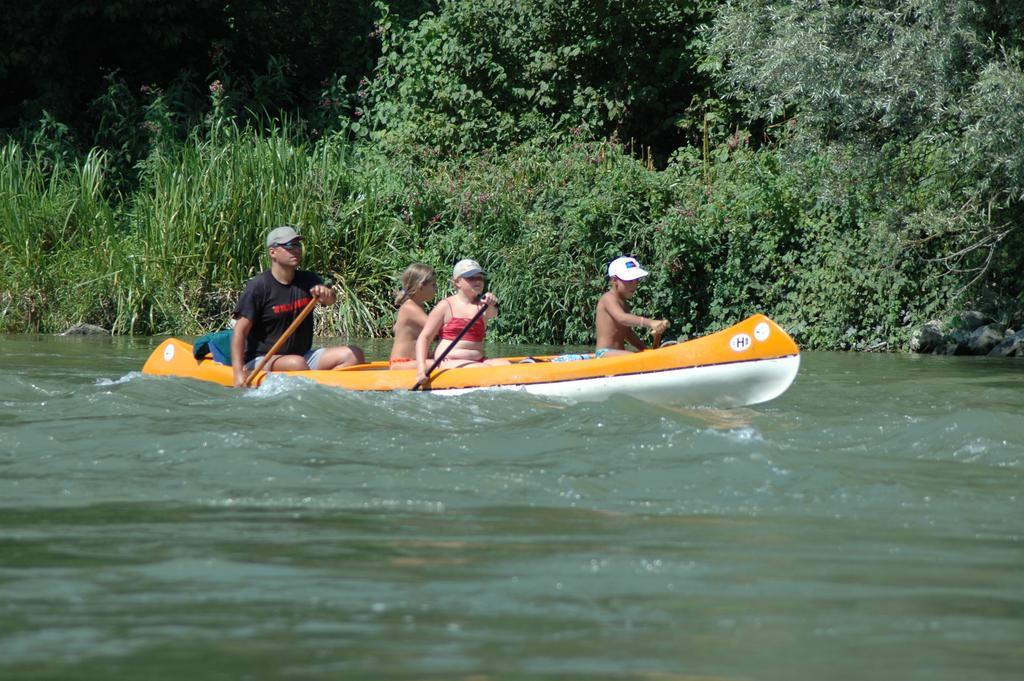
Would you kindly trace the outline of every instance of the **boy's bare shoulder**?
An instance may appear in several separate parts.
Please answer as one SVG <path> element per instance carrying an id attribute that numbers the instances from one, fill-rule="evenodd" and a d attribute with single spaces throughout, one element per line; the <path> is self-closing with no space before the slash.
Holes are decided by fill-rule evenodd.
<path id="1" fill-rule="evenodd" d="M 627 308 L 622 301 L 613 290 L 609 290 L 602 294 L 602 295 L 598 302 L 598 310 L 622 310 Z"/>

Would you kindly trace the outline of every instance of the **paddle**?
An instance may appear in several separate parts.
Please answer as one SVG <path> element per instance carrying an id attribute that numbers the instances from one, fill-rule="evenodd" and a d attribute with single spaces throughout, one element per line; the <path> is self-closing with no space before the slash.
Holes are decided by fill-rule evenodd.
<path id="1" fill-rule="evenodd" d="M 660 345 L 663 332 L 656 332 L 653 337 L 652 344 L 652 349 L 658 349 Z"/>
<path id="2" fill-rule="evenodd" d="M 466 333 L 478 320 L 484 313 L 488 307 L 488 303 L 483 303 L 479 310 L 460 332 L 451 342 L 440 356 L 435 360 L 426 373 L 426 377 L 422 380 L 418 381 L 411 389 L 411 391 L 417 391 L 423 384 L 429 380 L 431 374 L 440 364 Z"/>
<path id="3" fill-rule="evenodd" d="M 317 304 L 317 298 L 314 296 L 301 312 L 287 328 L 244 382 L 242 387 L 249 387 L 255 378 L 267 363 L 271 359 L 305 319 Z"/>

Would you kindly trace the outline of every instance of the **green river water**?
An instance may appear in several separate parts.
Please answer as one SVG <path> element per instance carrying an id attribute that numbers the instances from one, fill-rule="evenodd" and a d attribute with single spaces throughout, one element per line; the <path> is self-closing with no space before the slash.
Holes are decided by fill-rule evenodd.
<path id="1" fill-rule="evenodd" d="M 798 378 L 786 394 L 768 404 L 728 411 L 670 409 L 625 398 L 594 404 L 567 404 L 518 395 L 350 394 L 285 378 L 248 392 L 138 373 L 156 340 L 7 336 L 0 346 L 0 679 L 417 679 L 860 680 L 1020 680 L 1024 666 L 1024 360 L 805 353 Z M 494 347 L 487 354 L 534 352 L 544 349 Z M 371 359 L 384 356 L 386 345 L 367 344 Z"/>

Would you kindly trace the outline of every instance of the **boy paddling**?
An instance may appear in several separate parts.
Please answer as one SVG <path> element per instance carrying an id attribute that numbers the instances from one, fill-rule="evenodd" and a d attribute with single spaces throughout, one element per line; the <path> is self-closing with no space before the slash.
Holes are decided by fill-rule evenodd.
<path id="1" fill-rule="evenodd" d="M 635 293 L 640 279 L 648 275 L 648 272 L 642 269 L 636 259 L 631 257 L 619 257 L 611 262 L 608 268 L 609 290 L 600 297 L 596 310 L 596 357 L 600 358 L 620 354 L 631 353 L 624 348 L 626 340 L 638 350 L 642 350 L 646 347 L 631 327 L 646 327 L 656 335 L 660 335 L 667 329 L 668 321 L 647 318 L 632 314 L 628 301 Z"/>

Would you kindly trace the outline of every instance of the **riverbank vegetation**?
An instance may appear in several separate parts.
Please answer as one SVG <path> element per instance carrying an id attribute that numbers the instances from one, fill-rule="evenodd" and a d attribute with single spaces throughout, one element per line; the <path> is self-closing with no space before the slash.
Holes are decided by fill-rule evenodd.
<path id="1" fill-rule="evenodd" d="M 177 29 L 178 43 L 149 42 L 166 59 L 106 73 L 90 92 L 87 74 L 53 68 L 61 76 L 22 87 L 20 106 L 3 111 L 4 139 L 0 152 L 0 330 L 54 332 L 83 321 L 131 334 L 196 334 L 223 327 L 245 281 L 262 268 L 265 231 L 286 221 L 300 225 L 309 242 L 306 266 L 328 277 L 340 291 L 339 304 L 320 313 L 320 332 L 340 336 L 386 335 L 391 327 L 394 278 L 413 259 L 444 269 L 462 256 L 480 259 L 504 305 L 495 337 L 541 343 L 589 343 L 594 303 L 605 286 L 604 265 L 618 254 L 632 253 L 653 273 L 638 290 L 637 309 L 672 320 L 671 333 L 691 337 L 758 310 L 773 316 L 807 348 L 893 350 L 905 348 L 913 327 L 973 307 L 1009 325 L 1024 325 L 1024 64 L 1020 9 L 996 0 L 869 2 L 574 2 L 493 0 L 389 3 L 324 3 L 312 13 L 299 2 L 254 3 L 227 23 L 224 3 L 196 0 L 193 15 L 175 10 L 151 19 Z M 31 35 L 18 37 L 0 67 L 0 78 L 32 73 Z M 78 20 L 100 21 L 83 2 Z"/>

